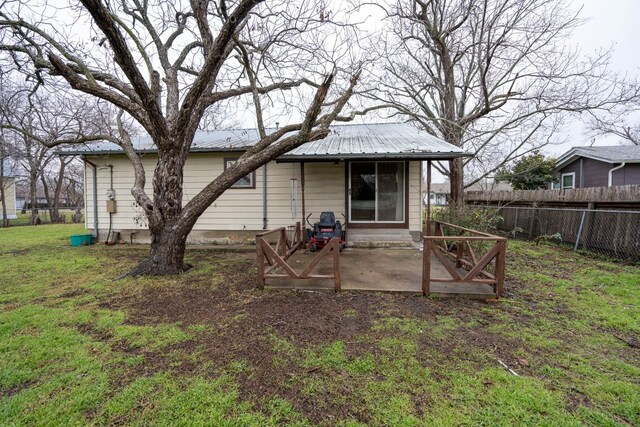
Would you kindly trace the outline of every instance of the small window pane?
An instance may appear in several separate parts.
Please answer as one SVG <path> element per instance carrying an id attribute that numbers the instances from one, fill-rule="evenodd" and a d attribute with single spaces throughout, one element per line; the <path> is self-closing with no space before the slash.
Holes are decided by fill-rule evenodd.
<path id="1" fill-rule="evenodd" d="M 255 173 L 251 173 L 241 178 L 232 185 L 231 188 L 255 188 L 254 179 L 255 177 Z M 232 167 L 236 163 L 237 159 L 225 159 L 225 171 L 230 167 Z"/>
<path id="2" fill-rule="evenodd" d="M 562 188 L 573 188 L 574 184 L 574 176 L 572 175 L 564 175 L 562 178 Z"/>

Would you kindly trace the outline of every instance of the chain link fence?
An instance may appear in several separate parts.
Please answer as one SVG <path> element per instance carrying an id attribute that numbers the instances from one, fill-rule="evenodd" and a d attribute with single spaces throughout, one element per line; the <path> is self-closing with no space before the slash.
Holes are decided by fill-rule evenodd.
<path id="1" fill-rule="evenodd" d="M 496 224 L 497 230 L 509 233 L 512 238 L 526 238 L 532 240 L 542 240 L 567 244 L 572 246 L 574 250 L 585 250 L 603 255 L 636 261 L 640 261 L 640 211 L 624 210 L 604 210 L 516 207 L 470 206 L 474 209 L 484 210 L 486 214 L 498 215 L 501 219 Z"/>

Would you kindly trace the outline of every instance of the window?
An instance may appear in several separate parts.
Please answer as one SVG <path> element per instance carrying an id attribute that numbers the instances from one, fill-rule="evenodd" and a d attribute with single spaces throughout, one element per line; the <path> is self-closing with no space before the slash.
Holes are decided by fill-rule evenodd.
<path id="1" fill-rule="evenodd" d="M 231 188 L 238 189 L 244 188 L 255 189 L 255 171 L 241 178 L 231 186 Z M 225 171 L 229 168 L 235 164 L 238 159 L 236 158 L 224 158 L 224 169 Z"/>
<path id="2" fill-rule="evenodd" d="M 575 188 L 575 172 L 571 172 L 571 173 L 562 174 L 561 177 L 561 188 L 563 189 L 572 188 L 570 189 Z"/>
<path id="3" fill-rule="evenodd" d="M 405 196 L 405 162 L 351 162 L 349 167 L 350 173 L 349 190 L 350 222 L 404 222 Z"/>

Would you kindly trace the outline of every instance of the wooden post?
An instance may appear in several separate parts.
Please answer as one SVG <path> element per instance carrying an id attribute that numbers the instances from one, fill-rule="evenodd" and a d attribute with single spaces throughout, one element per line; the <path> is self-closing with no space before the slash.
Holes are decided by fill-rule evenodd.
<path id="1" fill-rule="evenodd" d="M 442 226 L 440 222 L 436 222 L 435 225 L 435 229 L 433 235 L 437 236 L 440 235 L 444 235 L 442 231 Z"/>
<path id="2" fill-rule="evenodd" d="M 462 265 L 461 259 L 464 257 L 464 248 L 465 242 L 459 239 L 456 243 L 456 267 L 461 269 Z"/>
<path id="3" fill-rule="evenodd" d="M 430 263 L 432 248 L 432 242 L 427 235 L 423 240 L 423 258 L 422 287 L 423 295 L 426 296 L 430 294 L 431 268 L 431 263 Z"/>
<path id="4" fill-rule="evenodd" d="M 301 186 L 302 211 L 302 224 L 303 236 L 302 241 L 303 245 L 306 244 L 307 239 L 306 226 L 306 218 L 305 195 L 305 175 L 304 162 L 300 162 Z"/>
<path id="5" fill-rule="evenodd" d="M 300 248 L 302 245 L 302 231 L 301 224 L 298 220 L 296 223 L 294 235 L 292 246 L 296 246 L 296 250 Z"/>
<path id="6" fill-rule="evenodd" d="M 426 223 L 427 235 L 431 235 L 431 160 L 428 160 L 427 163 L 427 219 Z"/>
<path id="7" fill-rule="evenodd" d="M 264 254 L 262 248 L 262 238 L 258 237 L 256 240 L 257 257 L 258 277 L 258 289 L 264 289 L 265 283 L 265 279 L 264 277 L 265 273 L 264 258 Z"/>
<path id="8" fill-rule="evenodd" d="M 503 284 L 505 275 L 506 255 L 506 247 L 507 243 L 505 239 L 497 242 L 499 249 L 496 259 L 495 274 L 496 285 L 496 289 L 495 289 L 497 297 L 501 297 L 503 293 Z"/>
<path id="9" fill-rule="evenodd" d="M 276 251 L 279 256 L 283 257 L 287 254 L 288 246 L 287 241 L 288 241 L 286 228 L 282 227 L 279 234 L 278 241 L 276 248 L 277 248 Z"/>
<path id="10" fill-rule="evenodd" d="M 340 256 L 340 249 L 339 251 L 340 243 L 340 239 L 336 237 L 332 238 L 333 252 L 334 275 L 334 279 L 335 291 L 340 293 L 341 289 L 341 281 L 339 260 Z"/>

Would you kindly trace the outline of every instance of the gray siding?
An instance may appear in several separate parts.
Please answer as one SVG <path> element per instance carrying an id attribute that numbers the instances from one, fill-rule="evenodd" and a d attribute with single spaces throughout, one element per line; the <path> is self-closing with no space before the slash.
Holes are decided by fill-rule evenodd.
<path id="1" fill-rule="evenodd" d="M 587 158 L 581 158 L 568 164 L 558 171 L 556 175 L 558 179 L 564 174 L 574 172 L 575 174 L 575 188 L 600 187 L 604 187 L 608 186 L 608 176 L 609 170 L 618 165 Z M 613 172 L 613 185 L 621 185 L 640 184 L 640 164 L 627 164 L 623 169 Z"/>
<path id="2" fill-rule="evenodd" d="M 625 185 L 640 184 L 640 164 L 636 163 L 630 163 L 632 164 L 627 164 L 621 169 L 613 172 L 613 177 L 612 181 L 613 185 Z"/>

